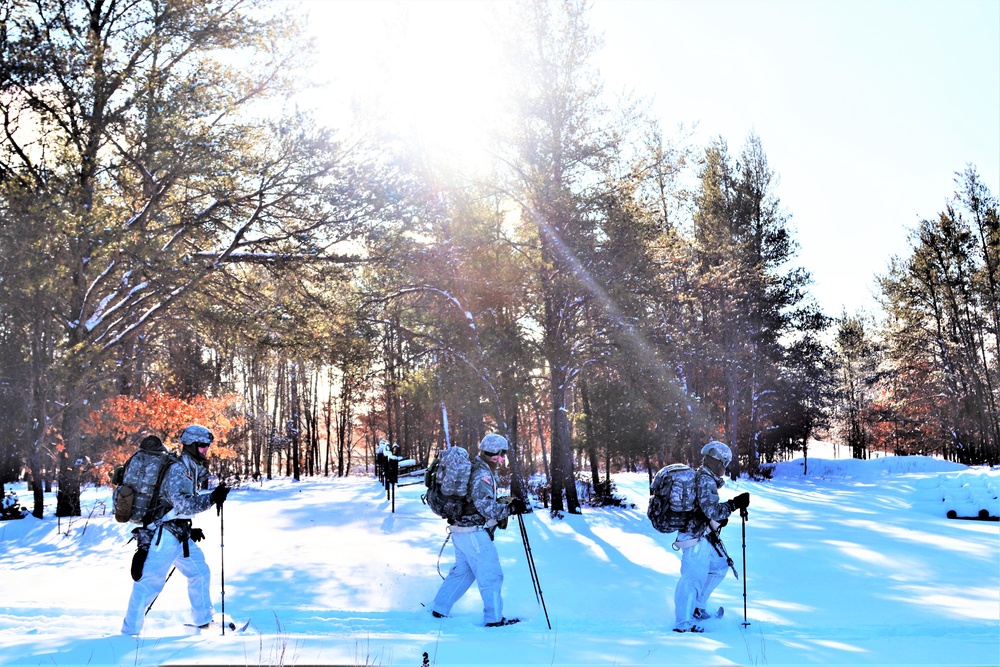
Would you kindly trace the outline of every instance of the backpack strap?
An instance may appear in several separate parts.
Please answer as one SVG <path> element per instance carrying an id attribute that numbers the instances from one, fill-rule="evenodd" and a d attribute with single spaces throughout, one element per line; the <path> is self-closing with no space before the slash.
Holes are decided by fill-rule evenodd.
<path id="1" fill-rule="evenodd" d="M 193 521 L 189 519 L 174 519 L 166 522 L 159 523 L 157 531 L 156 544 L 159 545 L 163 530 L 167 528 L 169 532 L 175 536 L 182 545 L 183 551 L 183 557 L 188 558 L 190 554 L 189 544 Z"/>
<path id="2" fill-rule="evenodd" d="M 150 502 L 150 507 L 143 519 L 143 527 L 147 527 L 150 523 L 157 523 L 168 512 L 170 508 L 162 503 L 160 494 L 162 483 L 168 471 L 174 464 L 181 463 L 181 460 L 169 453 L 165 453 L 166 461 L 161 467 L 159 471 Z"/>

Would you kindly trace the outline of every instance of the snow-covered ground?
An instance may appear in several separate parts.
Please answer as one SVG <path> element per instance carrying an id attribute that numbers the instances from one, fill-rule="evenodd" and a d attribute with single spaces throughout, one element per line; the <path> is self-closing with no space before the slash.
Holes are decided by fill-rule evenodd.
<path id="1" fill-rule="evenodd" d="M 237 622 L 252 621 L 248 634 L 189 634 L 184 581 L 176 573 L 150 612 L 144 634 L 139 640 L 117 634 L 130 590 L 128 529 L 108 514 L 109 490 L 88 488 L 83 495 L 84 517 L 59 521 L 48 512 L 44 520 L 0 521 L 0 664 L 90 665 L 187 664 L 350 664 L 419 666 L 426 651 L 431 665 L 884 664 L 1000 664 L 1000 522 L 946 520 L 950 506 L 996 511 L 1000 470 L 974 469 L 923 457 L 887 458 L 865 461 L 809 458 L 809 477 L 801 476 L 802 460 L 779 464 L 771 482 L 731 481 L 722 492 L 724 499 L 746 489 L 752 496 L 746 540 L 748 626 L 743 627 L 743 581 L 728 577 L 712 599 L 727 610 L 703 635 L 672 633 L 673 593 L 680 560 L 670 548 L 671 537 L 654 532 L 645 516 L 648 488 L 645 474 L 618 475 L 618 490 L 636 507 L 597 510 L 553 520 L 545 510 L 524 518 L 552 629 L 537 605 L 517 525 L 498 533 L 497 543 L 505 573 L 505 615 L 525 619 L 519 626 L 482 628 L 481 601 L 474 587 L 455 607 L 452 619 L 434 620 L 427 608 L 441 581 L 436 568 L 445 526 L 420 501 L 421 486 L 399 487 L 393 514 L 380 485 L 368 478 L 283 480 L 233 490 L 225 506 L 223 554 L 219 518 L 210 510 L 196 524 L 204 529 L 218 613 L 222 596 L 220 560 L 224 557 L 226 615 Z M 742 576 L 741 524 L 735 520 L 722 534 Z M 454 554 L 449 544 L 439 565 L 445 573 Z"/>

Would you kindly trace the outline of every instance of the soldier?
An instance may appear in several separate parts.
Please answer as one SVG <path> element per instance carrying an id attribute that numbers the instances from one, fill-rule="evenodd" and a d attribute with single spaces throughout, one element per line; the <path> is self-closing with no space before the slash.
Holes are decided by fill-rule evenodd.
<path id="1" fill-rule="evenodd" d="M 727 523 L 731 512 L 749 506 L 749 493 L 743 493 L 726 502 L 720 502 L 718 491 L 724 484 L 723 476 L 732 458 L 732 452 L 726 444 L 714 440 L 702 447 L 703 464 L 695 476 L 695 510 L 676 538 L 674 548 L 682 551 L 681 574 L 674 592 L 676 632 L 704 632 L 704 628 L 695 622 L 723 615 L 723 608 L 710 612 L 707 606 L 708 598 L 726 576 L 729 560 L 717 534 L 718 530 Z"/>
<path id="2" fill-rule="evenodd" d="M 175 566 L 187 579 L 188 595 L 193 614 L 193 624 L 201 628 L 210 627 L 214 613 L 209 590 L 210 572 L 203 553 L 196 543 L 205 536 L 200 529 L 192 528 L 192 517 L 214 505 L 221 508 L 230 490 L 222 483 L 210 493 L 197 493 L 207 480 L 207 452 L 214 438 L 210 430 L 200 424 L 186 427 L 180 438 L 182 449 L 180 461 L 170 464 L 158 491 L 159 499 L 150 523 L 137 531 L 140 547 L 133 561 L 133 587 L 121 631 L 125 635 L 138 635 L 142 629 L 147 608 L 162 590 L 171 567 Z"/>
<path id="3" fill-rule="evenodd" d="M 446 618 L 454 605 L 475 581 L 484 603 L 484 622 L 486 627 L 499 627 L 515 623 L 520 620 L 503 618 L 501 591 L 503 576 L 497 551 L 493 542 L 496 526 L 505 524 L 509 516 L 523 513 L 526 507 L 522 499 L 514 498 L 507 503 L 497 500 L 496 490 L 498 484 L 496 470 L 506 455 L 508 444 L 505 438 L 497 434 L 487 434 L 479 444 L 479 454 L 472 462 L 469 499 L 461 516 L 449 526 L 456 557 L 455 563 L 438 591 L 432 606 L 433 617 Z"/>

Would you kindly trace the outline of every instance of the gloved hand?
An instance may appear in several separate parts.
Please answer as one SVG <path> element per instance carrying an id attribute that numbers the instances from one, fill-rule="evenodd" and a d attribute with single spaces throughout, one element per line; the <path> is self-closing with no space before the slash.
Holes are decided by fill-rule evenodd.
<path id="1" fill-rule="evenodd" d="M 210 495 L 212 504 L 213 504 L 220 508 L 225 501 L 230 490 L 223 482 L 213 490 Z"/>
<path id="2" fill-rule="evenodd" d="M 525 513 L 527 508 L 525 503 L 522 499 L 518 498 L 512 498 L 509 504 L 509 510 L 511 515 L 519 515 Z"/>
<path id="3" fill-rule="evenodd" d="M 136 549 L 136 550 L 132 560 L 131 569 L 131 574 L 133 581 L 138 581 L 141 579 L 143 571 L 144 563 L 148 554 L 148 547 L 145 548 L 141 546 Z"/>
<path id="4" fill-rule="evenodd" d="M 190 539 L 196 543 L 204 539 L 205 535 L 202 529 L 198 528 L 191 528 Z"/>
<path id="5" fill-rule="evenodd" d="M 749 493 L 745 492 L 738 495 L 732 499 L 727 501 L 727 504 L 731 511 L 746 509 L 749 505 L 750 501 L 750 497 Z"/>

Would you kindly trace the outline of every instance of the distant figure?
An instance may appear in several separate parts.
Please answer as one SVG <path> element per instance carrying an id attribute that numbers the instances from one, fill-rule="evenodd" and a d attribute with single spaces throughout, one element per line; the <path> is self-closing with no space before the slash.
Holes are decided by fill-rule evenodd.
<path id="1" fill-rule="evenodd" d="M 503 604 L 501 593 L 503 574 L 493 540 L 496 527 L 512 515 L 522 514 L 526 509 L 524 501 L 515 497 L 507 503 L 498 501 L 496 494 L 498 483 L 495 471 L 506 455 L 509 442 L 499 434 L 487 434 L 479 444 L 479 454 L 472 463 L 468 501 L 462 515 L 448 527 L 455 550 L 456 561 L 441 586 L 432 604 L 432 615 L 437 618 L 447 617 L 453 607 L 475 580 L 484 604 L 484 622 L 486 627 L 499 627 L 515 623 L 520 620 L 503 618 Z"/>
<path id="2" fill-rule="evenodd" d="M 685 526 L 678 534 L 673 547 L 682 552 L 681 573 L 674 594 L 676 632 L 704 632 L 704 628 L 696 622 L 723 616 L 723 607 L 713 611 L 708 610 L 708 599 L 724 578 L 730 563 L 717 532 L 728 523 L 728 518 L 733 511 L 748 507 L 750 497 L 748 493 L 743 493 L 726 502 L 720 502 L 718 491 L 724 484 L 723 476 L 732 459 L 732 452 L 726 444 L 714 440 L 702 447 L 703 463 L 695 476 L 695 510 Z"/>
<path id="3" fill-rule="evenodd" d="M 125 635 L 138 635 L 142 630 L 147 609 L 162 590 L 171 567 L 175 566 L 186 577 L 188 594 L 193 614 L 193 625 L 207 629 L 212 623 L 214 613 L 209 590 L 210 572 L 203 553 L 196 543 L 205 537 L 201 529 L 192 528 L 192 517 L 214 506 L 221 508 L 230 490 L 222 483 L 210 493 L 197 493 L 207 480 L 207 452 L 215 436 L 204 426 L 192 425 L 185 428 L 180 438 L 182 449 L 180 460 L 170 464 L 160 485 L 152 519 L 135 531 L 139 545 L 133 564 L 133 587 L 121 631 Z"/>

